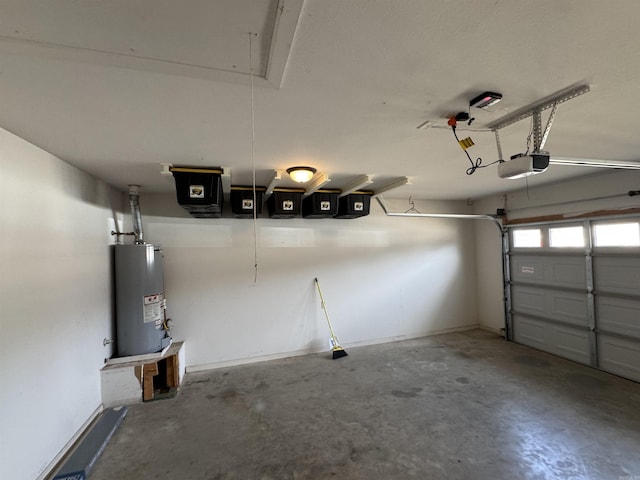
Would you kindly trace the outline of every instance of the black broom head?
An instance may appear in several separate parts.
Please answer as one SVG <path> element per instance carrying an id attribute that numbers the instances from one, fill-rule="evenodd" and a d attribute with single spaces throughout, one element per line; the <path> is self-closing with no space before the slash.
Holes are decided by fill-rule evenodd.
<path id="1" fill-rule="evenodd" d="M 348 355 L 346 351 L 344 349 L 340 348 L 337 348 L 333 350 L 333 359 L 338 359 L 344 357 Z"/>

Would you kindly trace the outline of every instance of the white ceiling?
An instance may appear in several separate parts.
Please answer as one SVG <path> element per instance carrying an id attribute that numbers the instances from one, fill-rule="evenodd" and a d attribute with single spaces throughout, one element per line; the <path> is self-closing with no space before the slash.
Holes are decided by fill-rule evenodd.
<path id="1" fill-rule="evenodd" d="M 569 86 L 587 83 L 592 91 L 560 106 L 546 146 L 553 156 L 640 161 L 640 136 L 637 132 L 635 107 L 640 104 L 640 34 L 637 26 L 640 4 L 637 0 L 541 0 L 535 1 L 427 0 L 109 0 L 3 0 L 0 4 L 0 126 L 124 190 L 128 184 L 139 184 L 148 192 L 173 191 L 172 179 L 160 175 L 161 163 L 231 167 L 232 184 L 251 183 L 252 147 L 249 41 L 251 37 L 255 90 L 255 157 L 258 183 L 266 184 L 273 170 L 309 163 L 333 179 L 326 187 L 339 188 L 360 174 L 371 174 L 379 185 L 397 176 L 411 176 L 411 184 L 394 191 L 394 195 L 430 199 L 466 199 L 523 187 L 524 180 L 499 180 L 494 165 L 467 177 L 468 161 L 446 127 L 446 117 L 467 108 L 468 100 L 486 89 L 501 92 L 505 99 L 489 111 L 475 110 L 475 129 Z M 524 151 L 531 122 L 525 120 L 500 131 L 505 156 Z M 498 157 L 491 132 L 459 132 L 476 143 L 468 152 L 488 163 Z M 587 167 L 553 167 L 528 181 L 531 186 L 595 171 Z M 435 125 L 423 131 L 415 128 L 428 119 Z"/>

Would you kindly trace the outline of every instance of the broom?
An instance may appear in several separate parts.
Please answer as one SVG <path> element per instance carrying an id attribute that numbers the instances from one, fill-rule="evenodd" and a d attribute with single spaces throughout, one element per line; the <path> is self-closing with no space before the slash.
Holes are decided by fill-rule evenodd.
<path id="1" fill-rule="evenodd" d="M 344 357 L 348 355 L 342 346 L 340 346 L 339 342 L 333 330 L 328 314 L 323 296 L 320 287 L 319 283 L 317 278 L 314 278 L 321 301 L 322 308 L 325 314 L 331 335 L 331 339 L 330 340 L 332 348 L 332 358 L 336 359 Z"/>

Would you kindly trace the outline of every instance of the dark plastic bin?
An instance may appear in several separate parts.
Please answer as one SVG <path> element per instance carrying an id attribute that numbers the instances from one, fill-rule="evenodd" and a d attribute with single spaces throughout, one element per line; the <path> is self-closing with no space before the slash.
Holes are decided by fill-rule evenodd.
<path id="1" fill-rule="evenodd" d="M 302 214 L 304 218 L 318 219 L 327 218 L 333 218 L 338 212 L 338 198 L 339 190 L 319 190 L 302 199 Z"/>
<path id="2" fill-rule="evenodd" d="M 254 198 L 253 187 L 249 186 L 232 186 L 230 196 L 231 206 L 233 214 L 236 218 L 253 218 L 254 214 Z M 263 199 L 265 188 L 263 187 L 256 187 L 255 196 L 255 208 L 256 216 L 260 216 L 262 212 Z"/>
<path id="3" fill-rule="evenodd" d="M 276 219 L 282 219 L 299 217 L 301 213 L 302 196 L 303 190 L 275 190 L 267 200 L 267 205 L 270 217 Z"/>
<path id="4" fill-rule="evenodd" d="M 368 215 L 370 211 L 370 207 L 371 195 L 369 194 L 353 193 L 339 198 L 338 207 L 338 212 L 335 218 L 344 219 L 350 219 L 362 217 Z"/>
<path id="5" fill-rule="evenodd" d="M 195 167 L 179 167 L 171 170 L 175 180 L 177 200 L 182 207 L 193 216 L 197 218 L 218 218 L 222 215 L 223 201 L 223 192 L 221 176 L 222 170 L 218 169 L 207 169 Z"/>

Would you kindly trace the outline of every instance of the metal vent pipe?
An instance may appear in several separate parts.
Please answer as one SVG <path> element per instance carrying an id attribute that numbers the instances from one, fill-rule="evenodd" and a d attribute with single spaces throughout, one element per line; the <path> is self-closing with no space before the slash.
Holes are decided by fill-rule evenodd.
<path id="1" fill-rule="evenodd" d="M 129 185 L 129 202 L 131 210 L 133 229 L 135 237 L 135 244 L 144 244 L 144 236 L 142 224 L 142 221 L 139 204 L 139 185 Z"/>

